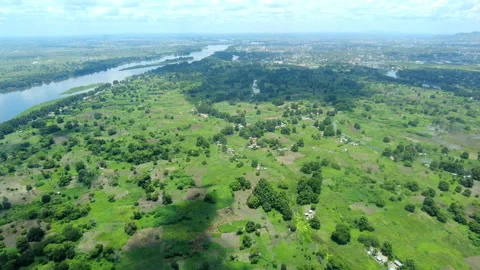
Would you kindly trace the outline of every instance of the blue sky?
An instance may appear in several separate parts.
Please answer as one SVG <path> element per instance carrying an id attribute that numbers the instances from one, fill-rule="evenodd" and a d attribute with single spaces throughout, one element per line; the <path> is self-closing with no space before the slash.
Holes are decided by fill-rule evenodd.
<path id="1" fill-rule="evenodd" d="M 195 0 L 27 0 L 0 0 L 0 36 L 41 36 L 136 33 L 214 33 L 303 32 L 386 32 L 446 34 L 451 33 L 476 31 L 480 30 L 480 0 Z"/>

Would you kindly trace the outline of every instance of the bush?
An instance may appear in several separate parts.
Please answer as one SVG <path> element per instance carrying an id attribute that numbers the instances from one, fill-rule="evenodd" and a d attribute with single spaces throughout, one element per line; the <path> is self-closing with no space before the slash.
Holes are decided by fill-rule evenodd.
<path id="1" fill-rule="evenodd" d="M 405 210 L 410 211 L 408 212 L 414 213 L 415 211 L 415 205 L 411 204 L 407 204 L 405 207 Z"/>
<path id="2" fill-rule="evenodd" d="M 354 223 L 356 228 L 360 230 L 361 231 L 368 231 L 372 232 L 376 230 L 375 229 L 370 223 L 367 217 L 363 216 L 362 217 L 355 219 Z"/>
<path id="3" fill-rule="evenodd" d="M 45 202 L 45 204 L 50 202 L 51 200 L 51 199 L 50 195 L 46 194 L 44 195 L 42 195 L 42 199 L 41 199 L 44 204 Z"/>
<path id="4" fill-rule="evenodd" d="M 216 201 L 215 195 L 214 197 L 211 193 L 207 193 L 209 194 L 206 194 L 204 198 L 204 202 L 210 203 L 211 204 L 215 204 L 217 200 Z"/>
<path id="5" fill-rule="evenodd" d="M 42 240 L 45 234 L 45 232 L 39 227 L 31 227 L 27 234 L 27 238 L 29 242 L 38 242 Z"/>
<path id="6" fill-rule="evenodd" d="M 127 234 L 131 236 L 132 235 L 136 232 L 137 228 L 136 224 L 134 222 L 130 222 L 126 224 L 125 225 L 124 230 Z"/>
<path id="7" fill-rule="evenodd" d="M 438 186 L 439 190 L 444 191 L 448 191 L 449 189 L 449 183 L 446 181 L 442 180 L 440 181 Z"/>
<path id="8" fill-rule="evenodd" d="M 321 224 L 319 218 L 316 216 L 313 217 L 313 218 L 309 220 L 309 224 L 312 229 L 319 230 L 321 226 Z"/>
<path id="9" fill-rule="evenodd" d="M 393 250 L 392 246 L 389 242 L 385 241 L 382 246 L 381 249 L 382 254 L 386 256 L 390 259 L 394 258 L 393 257 Z"/>
<path id="10" fill-rule="evenodd" d="M 69 224 L 70 225 L 65 226 L 63 229 L 62 233 L 66 240 L 67 239 L 69 241 L 74 241 L 72 242 L 79 240 L 82 236 L 82 232 L 79 228 L 73 227 L 73 226 Z"/>
<path id="11" fill-rule="evenodd" d="M 360 235 L 358 238 L 358 242 L 362 243 L 367 248 L 372 247 L 377 248 L 381 247 L 380 246 L 379 240 L 374 236 L 368 235 Z"/>
<path id="12" fill-rule="evenodd" d="M 336 226 L 336 230 L 332 233 L 331 238 L 333 241 L 340 245 L 344 245 L 348 243 L 349 242 L 351 237 L 350 232 L 350 230 L 347 225 L 341 224 L 337 224 Z"/>

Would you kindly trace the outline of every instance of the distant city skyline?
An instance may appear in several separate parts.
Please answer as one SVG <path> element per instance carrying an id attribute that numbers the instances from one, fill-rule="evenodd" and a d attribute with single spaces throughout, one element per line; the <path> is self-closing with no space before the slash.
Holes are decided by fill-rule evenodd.
<path id="1" fill-rule="evenodd" d="M 0 7 L 0 36 L 45 36 L 118 34 L 135 33 L 219 33 L 297 33 L 302 32 L 319 33 L 382 33 L 427 34 L 451 34 L 461 32 L 480 31 L 480 0 L 343 0 L 328 1 L 316 0 L 205 0 L 201 1 L 187 0 L 148 0 L 144 1 L 128 0 L 2 0 Z"/>

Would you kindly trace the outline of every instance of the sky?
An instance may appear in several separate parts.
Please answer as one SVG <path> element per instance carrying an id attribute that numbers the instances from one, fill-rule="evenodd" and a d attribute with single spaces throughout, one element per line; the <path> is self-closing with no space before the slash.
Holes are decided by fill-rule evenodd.
<path id="1" fill-rule="evenodd" d="M 146 33 L 290 33 L 294 32 L 323 33 L 399 33 L 422 34 L 447 34 L 476 31 L 480 30 L 480 0 L 143 0 L 0 0 L 0 36 L 41 36 Z"/>

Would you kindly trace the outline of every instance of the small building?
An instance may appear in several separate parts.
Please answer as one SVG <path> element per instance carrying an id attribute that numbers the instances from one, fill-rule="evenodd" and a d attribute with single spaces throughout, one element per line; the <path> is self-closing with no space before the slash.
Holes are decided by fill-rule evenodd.
<path id="1" fill-rule="evenodd" d="M 399 267 L 401 267 L 403 265 L 400 261 L 396 260 L 395 259 L 394 264 L 397 265 Z"/>
<path id="2" fill-rule="evenodd" d="M 377 256 L 376 259 L 378 262 L 382 262 L 383 260 L 381 256 Z"/>

